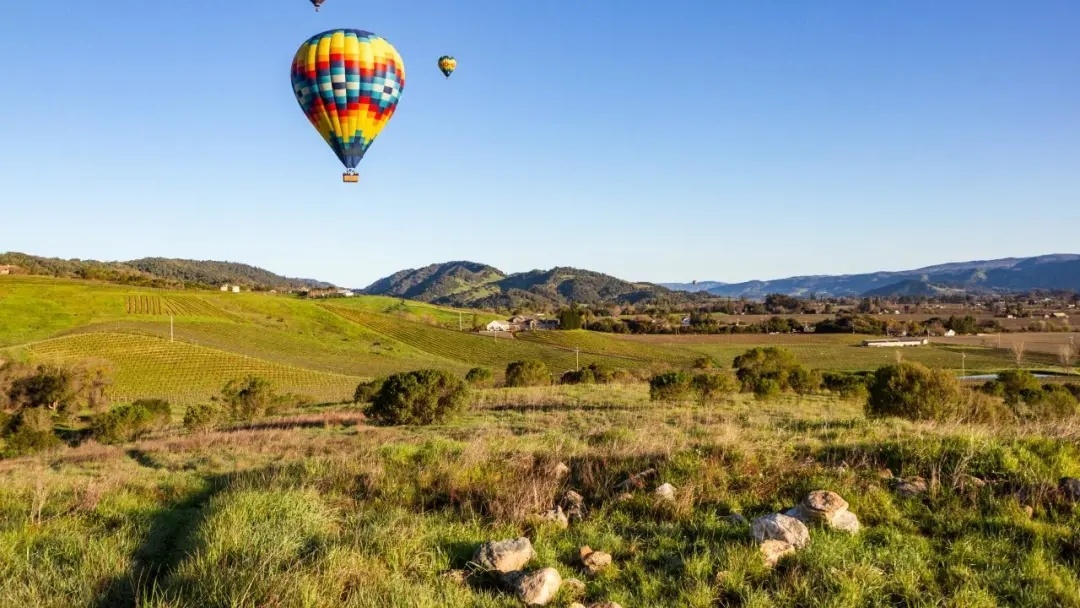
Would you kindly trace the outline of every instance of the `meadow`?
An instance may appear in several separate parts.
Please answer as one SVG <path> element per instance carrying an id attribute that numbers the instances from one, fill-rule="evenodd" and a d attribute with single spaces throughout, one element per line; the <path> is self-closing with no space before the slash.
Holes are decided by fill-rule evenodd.
<path id="1" fill-rule="evenodd" d="M 0 358 L 73 361 L 88 356 L 108 361 L 117 374 L 111 390 L 115 400 L 160 396 L 182 405 L 205 399 L 235 372 L 261 370 L 283 390 L 318 400 L 335 400 L 348 394 L 347 384 L 400 371 L 437 367 L 463 374 L 473 366 L 488 366 L 500 378 L 508 362 L 524 359 L 542 360 L 553 374 L 596 363 L 613 369 L 656 371 L 671 368 L 685 368 L 701 357 L 709 357 L 719 366 L 729 366 L 734 357 L 752 346 L 775 345 L 790 349 L 805 366 L 833 370 L 869 370 L 901 358 L 951 370 L 985 374 L 1016 365 L 1011 349 L 981 338 L 945 339 L 928 347 L 896 351 L 858 347 L 861 336 L 800 334 L 790 335 L 743 334 L 716 336 L 629 336 L 580 331 L 519 332 L 515 339 L 500 339 L 457 330 L 497 318 L 491 313 L 454 309 L 384 297 L 368 296 L 309 301 L 286 294 L 159 290 L 44 277 L 2 276 L 0 280 Z M 1052 367 L 1059 364 L 1051 346 L 1042 347 L 1042 340 L 1066 340 L 1069 334 L 1008 334 L 1002 340 L 1026 340 L 1029 345 L 1022 367 Z"/>
<path id="2" fill-rule="evenodd" d="M 509 607 L 523 604 L 480 574 L 468 575 L 473 552 L 483 541 L 528 536 L 536 550 L 529 568 L 550 567 L 585 583 L 579 592 L 566 585 L 550 606 L 612 601 L 624 606 L 1080 606 L 1080 509 L 1055 493 L 1059 477 L 1080 475 L 1077 424 L 988 426 L 867 420 L 859 403 L 826 396 L 788 397 L 762 403 L 741 395 L 712 405 L 651 403 L 644 385 L 481 390 L 464 418 L 431 427 L 373 426 L 352 406 L 309 408 L 259 422 L 195 434 L 173 428 L 119 447 L 92 443 L 0 463 L 0 605 L 53 607 L 86 606 L 190 607 L 199 606 L 272 606 Z M 812 527 L 810 544 L 770 569 L 763 564 L 747 523 L 728 517 L 737 512 L 748 519 L 787 508 L 817 488 L 834 491 L 847 500 L 863 526 L 857 535 Z M 585 497 L 586 516 L 565 528 L 533 519 L 569 488 Z M 582 544 L 611 553 L 613 565 L 593 576 L 576 557 Z M 926 478 L 928 490 L 916 496 L 901 496 L 885 478 L 885 468 L 897 476 Z M 641 489 L 619 499 L 617 484 L 651 467 L 658 473 Z M 663 481 L 676 487 L 674 501 L 657 500 L 650 491 Z M 560 462 L 570 467 L 566 477 L 554 472 Z"/>

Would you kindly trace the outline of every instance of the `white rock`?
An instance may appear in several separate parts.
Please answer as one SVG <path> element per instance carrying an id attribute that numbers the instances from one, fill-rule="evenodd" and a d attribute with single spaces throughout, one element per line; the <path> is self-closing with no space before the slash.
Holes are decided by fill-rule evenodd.
<path id="1" fill-rule="evenodd" d="M 849 511 L 845 510 L 833 514 L 829 524 L 832 528 L 852 534 L 856 534 L 861 530 L 861 525 L 856 515 Z"/>
<path id="2" fill-rule="evenodd" d="M 766 540 L 760 546 L 760 551 L 764 559 L 766 566 L 771 567 L 775 566 L 781 558 L 795 553 L 795 547 L 789 543 L 779 540 Z"/>
<path id="3" fill-rule="evenodd" d="M 654 494 L 661 499 L 669 501 L 675 501 L 675 496 L 676 488 L 669 483 L 665 483 L 656 488 Z"/>
<path id="4" fill-rule="evenodd" d="M 473 561 L 485 570 L 493 570 L 505 573 L 521 570 L 528 561 L 535 557 L 535 552 L 528 538 L 520 537 L 521 538 L 498 541 L 492 541 L 485 543 L 479 547 L 473 557 Z"/>
<path id="5" fill-rule="evenodd" d="M 762 543 L 768 540 L 778 540 L 786 542 L 796 548 L 805 547 L 809 542 L 809 532 L 804 523 L 793 517 L 778 513 L 755 518 L 752 523 L 752 534 L 757 542 Z"/>
<path id="6" fill-rule="evenodd" d="M 544 568 L 530 572 L 512 572 L 506 575 L 504 579 L 518 597 L 528 605 L 545 605 L 556 596 L 562 583 L 561 575 L 553 568 Z"/>

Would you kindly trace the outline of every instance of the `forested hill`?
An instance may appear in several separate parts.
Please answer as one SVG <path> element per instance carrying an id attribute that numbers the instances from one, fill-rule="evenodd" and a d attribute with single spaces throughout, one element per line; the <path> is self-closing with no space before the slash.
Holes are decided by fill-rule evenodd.
<path id="1" fill-rule="evenodd" d="M 365 293 L 375 295 L 389 295 L 444 305 L 496 309 L 523 308 L 533 310 L 559 307 L 570 303 L 589 304 L 634 304 L 653 301 L 679 303 L 705 296 L 678 292 L 650 283 L 634 283 L 596 272 L 566 267 L 507 274 L 493 267 L 475 262 L 455 261 L 401 271 L 377 281 L 365 289 Z"/>
<path id="2" fill-rule="evenodd" d="M 307 287 L 331 287 L 330 283 L 309 279 L 284 277 L 254 266 L 231 262 L 161 258 L 145 258 L 123 262 L 105 262 L 92 260 L 48 258 L 15 252 L 0 253 L 0 266 L 12 266 L 11 272 L 55 277 L 93 279 L 117 283 L 155 287 L 168 287 L 215 288 L 227 283 L 251 289 L 297 289 Z"/>

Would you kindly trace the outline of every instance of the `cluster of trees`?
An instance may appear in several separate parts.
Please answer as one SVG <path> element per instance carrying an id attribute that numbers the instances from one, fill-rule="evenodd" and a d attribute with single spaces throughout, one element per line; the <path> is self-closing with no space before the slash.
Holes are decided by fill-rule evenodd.
<path id="1" fill-rule="evenodd" d="M 242 378 L 228 381 L 217 395 L 211 398 L 209 403 L 200 404 L 188 407 L 183 418 L 183 425 L 190 430 L 205 430 L 227 423 L 237 423 L 248 422 L 276 414 L 285 408 L 303 405 L 311 402 L 308 398 L 288 393 L 279 393 L 269 380 L 255 375 L 249 375 Z"/>
<path id="2" fill-rule="evenodd" d="M 55 430 L 56 424 L 69 422 L 77 411 L 87 409 L 97 413 L 108 408 L 107 390 L 111 383 L 111 370 L 105 362 L 88 361 L 72 365 L 48 364 L 31 365 L 19 362 L 9 361 L 0 365 L 0 454 L 11 456 L 23 454 L 54 446 L 59 443 Z"/>

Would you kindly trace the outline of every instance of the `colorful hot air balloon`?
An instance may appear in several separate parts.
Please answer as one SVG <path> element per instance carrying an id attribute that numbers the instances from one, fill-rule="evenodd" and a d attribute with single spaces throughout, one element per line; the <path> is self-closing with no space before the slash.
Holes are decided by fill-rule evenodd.
<path id="1" fill-rule="evenodd" d="M 319 11 L 320 7 L 325 1 L 326 0 L 309 0 L 314 6 L 317 13 Z"/>
<path id="2" fill-rule="evenodd" d="M 393 116 L 405 83 L 405 74 L 402 58 L 393 46 L 380 36 L 366 31 L 350 29 L 334 29 L 312 36 L 300 46 L 292 62 L 291 77 L 293 89 L 301 109 L 346 168 L 343 181 L 358 182 L 355 169 L 374 140 Z"/>
<path id="3" fill-rule="evenodd" d="M 447 79 L 453 73 L 456 68 L 457 62 L 452 56 L 445 55 L 439 58 L 438 63 L 439 68 Z"/>

